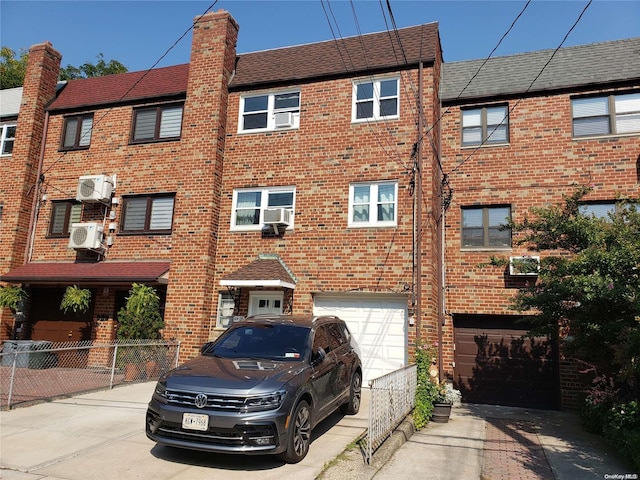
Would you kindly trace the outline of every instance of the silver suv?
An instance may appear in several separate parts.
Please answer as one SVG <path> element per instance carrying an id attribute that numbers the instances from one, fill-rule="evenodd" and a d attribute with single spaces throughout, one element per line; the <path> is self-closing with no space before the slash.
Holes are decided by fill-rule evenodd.
<path id="1" fill-rule="evenodd" d="M 224 453 L 259 454 L 279 454 L 286 463 L 298 463 L 308 453 L 312 428 L 338 408 L 345 414 L 356 414 L 360 408 L 362 368 L 358 347 L 343 320 L 332 316 L 254 316 L 233 325 L 217 341 L 203 345 L 201 355 L 162 376 L 158 382 L 146 414 L 146 434 L 152 441 L 174 447 Z"/>

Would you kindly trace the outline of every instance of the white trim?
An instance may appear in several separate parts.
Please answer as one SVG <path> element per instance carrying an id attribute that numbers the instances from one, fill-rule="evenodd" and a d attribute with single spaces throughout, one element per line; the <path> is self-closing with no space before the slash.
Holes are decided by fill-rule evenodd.
<path id="1" fill-rule="evenodd" d="M 249 292 L 248 313 L 249 316 L 259 313 L 254 310 L 254 302 L 261 299 L 280 300 L 280 311 L 276 314 L 282 314 L 284 306 L 284 292 L 265 292 L 258 291 L 254 292 Z"/>
<path id="2" fill-rule="evenodd" d="M 220 286 L 245 287 L 277 287 L 295 289 L 295 284 L 276 279 L 271 280 L 220 280 Z"/>

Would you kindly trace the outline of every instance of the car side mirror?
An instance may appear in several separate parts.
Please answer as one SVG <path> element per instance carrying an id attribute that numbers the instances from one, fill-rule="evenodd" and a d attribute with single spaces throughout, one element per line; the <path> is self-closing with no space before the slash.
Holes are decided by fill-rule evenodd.
<path id="1" fill-rule="evenodd" d="M 313 366 L 316 366 L 322 363 L 326 356 L 326 354 L 325 350 L 321 347 L 319 347 L 313 354 L 312 358 L 312 362 L 311 362 Z"/>

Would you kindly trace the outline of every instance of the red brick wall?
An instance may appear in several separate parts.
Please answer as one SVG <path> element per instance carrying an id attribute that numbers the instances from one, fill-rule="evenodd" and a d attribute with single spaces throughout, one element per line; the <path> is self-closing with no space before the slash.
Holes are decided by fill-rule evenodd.
<path id="1" fill-rule="evenodd" d="M 514 221 L 521 221 L 532 207 L 559 204 L 563 194 L 571 194 L 577 185 L 590 185 L 594 188 L 585 200 L 615 200 L 618 195 L 637 197 L 640 192 L 638 182 L 638 136 L 616 136 L 593 139 L 573 140 L 570 97 L 567 93 L 524 99 L 510 115 L 510 143 L 506 145 L 478 148 L 460 148 L 461 116 L 459 107 L 449 106 L 442 122 L 443 140 L 443 164 L 453 190 L 453 201 L 446 214 L 446 306 L 449 313 L 516 314 L 508 309 L 509 301 L 519 285 L 518 281 L 505 279 L 503 267 L 478 268 L 478 263 L 487 262 L 491 255 L 504 256 L 527 254 L 525 247 L 515 247 L 511 249 L 476 251 L 466 251 L 461 248 L 461 228 L 460 209 L 464 206 L 500 204 L 510 204 Z M 453 361 L 453 355 L 447 354 L 447 364 Z M 447 336 L 451 336 L 452 330 L 447 327 Z M 512 107 L 516 100 L 511 100 L 508 105 Z"/>

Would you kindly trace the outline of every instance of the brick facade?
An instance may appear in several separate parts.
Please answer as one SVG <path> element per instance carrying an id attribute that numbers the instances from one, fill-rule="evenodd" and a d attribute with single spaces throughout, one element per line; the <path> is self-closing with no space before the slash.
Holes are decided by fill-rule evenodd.
<path id="1" fill-rule="evenodd" d="M 234 315 L 248 314 L 250 292 L 284 290 L 260 284 L 231 290 L 220 284 L 226 277 L 264 254 L 277 255 L 295 278 L 295 289 L 284 289 L 285 312 L 312 314 L 315 294 L 356 292 L 407 298 L 406 346 L 411 354 L 416 342 L 439 342 L 442 354 L 439 366 L 444 377 L 454 377 L 455 343 L 453 317 L 457 314 L 510 315 L 509 298 L 522 281 L 495 267 L 477 268 L 492 254 L 509 256 L 527 253 L 517 247 L 494 250 L 467 249 L 461 247 L 461 207 L 509 204 L 514 221 L 522 220 L 531 207 L 555 204 L 578 185 L 594 185 L 588 200 L 605 200 L 638 195 L 639 167 L 636 135 L 574 140 L 569 90 L 517 96 L 498 95 L 442 101 L 443 67 L 439 39 L 432 44 L 433 56 L 408 65 L 368 67 L 349 73 L 347 66 L 310 75 L 298 63 L 295 75 L 275 63 L 265 66 L 252 56 L 237 56 L 238 23 L 224 10 L 199 17 L 194 25 L 190 64 L 163 71 L 164 84 L 140 83 L 145 95 L 98 100 L 101 92 L 89 88 L 94 79 L 66 85 L 68 91 L 94 92 L 95 97 L 52 103 L 45 116 L 45 105 L 56 98 L 56 82 L 61 56 L 48 43 L 31 48 L 14 152 L 9 163 L 2 162 L 4 211 L 0 229 L 0 271 L 3 275 L 27 261 L 54 264 L 91 260 L 91 255 L 68 248 L 68 237 L 48 235 L 54 200 L 74 200 L 80 175 L 105 174 L 117 179 L 113 204 L 83 204 L 81 222 L 101 222 L 111 243 L 99 261 L 170 261 L 166 293 L 164 337 L 181 341 L 182 360 L 194 356 L 202 343 L 218 336 L 224 329 L 217 325 L 219 296 L 232 293 L 236 300 Z M 295 187 L 293 227 L 279 231 L 232 228 L 235 190 Z M 240 133 L 241 101 L 245 96 L 293 90 L 300 91 L 299 128 Z M 354 227 L 349 225 L 349 193 L 352 183 L 397 181 L 396 225 L 392 227 Z M 510 116 L 508 143 L 477 148 L 461 146 L 461 109 L 519 102 Z M 352 122 L 354 80 L 373 77 L 400 78 L 398 119 Z M 171 234 L 123 234 L 123 197 L 155 194 L 175 195 Z M 135 107 L 185 102 L 180 139 L 146 143 L 132 143 L 131 129 Z M 116 337 L 116 313 L 130 284 L 93 281 L 84 285 L 95 293 L 92 338 L 105 341 Z M 60 146 L 66 117 L 85 113 L 94 113 L 90 149 L 63 150 Z M 571 401 L 572 369 L 566 362 L 559 366 L 564 380 L 563 402 Z M 2 338 L 9 338 L 13 325 L 7 311 L 2 313 Z M 295 50 L 281 50 L 268 57 L 284 59 Z M 372 56 L 381 38 L 372 36 Z M 42 177 L 36 188 L 40 157 Z M 164 278 L 154 282 L 164 291 Z M 51 280 L 46 286 L 65 286 Z M 29 245 L 31 223 L 35 232 Z"/>

